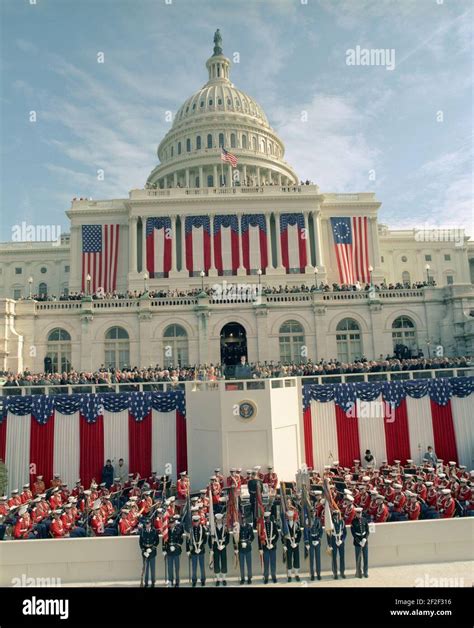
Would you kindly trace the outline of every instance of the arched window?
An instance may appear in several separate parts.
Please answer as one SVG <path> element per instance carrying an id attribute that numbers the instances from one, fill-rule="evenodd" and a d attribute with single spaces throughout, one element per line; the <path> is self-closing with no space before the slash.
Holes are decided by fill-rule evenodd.
<path id="1" fill-rule="evenodd" d="M 224 145 L 224 135 L 223 133 L 219 133 L 219 147 L 223 147 Z"/>
<path id="2" fill-rule="evenodd" d="M 242 135 L 242 148 L 246 149 L 247 147 L 247 137 L 246 135 Z"/>
<path id="3" fill-rule="evenodd" d="M 254 136 L 252 139 L 252 144 L 253 150 L 256 150 L 257 148 L 257 138 Z"/>
<path id="4" fill-rule="evenodd" d="M 41 282 L 39 285 L 39 297 L 47 297 L 47 285 L 45 282 Z"/>
<path id="5" fill-rule="evenodd" d="M 359 324 L 355 320 L 347 318 L 339 322 L 336 329 L 337 355 L 339 362 L 350 362 L 362 357 L 362 346 L 360 328 Z"/>
<path id="6" fill-rule="evenodd" d="M 197 136 L 196 139 L 196 149 L 199 150 L 201 149 L 201 136 Z"/>
<path id="7" fill-rule="evenodd" d="M 302 325 L 296 321 L 290 320 L 282 324 L 279 331 L 279 342 L 280 360 L 282 363 L 299 362 L 307 361 L 303 349 L 305 343 L 304 336 L 304 331 Z"/>
<path id="8" fill-rule="evenodd" d="M 214 182 L 213 175 L 208 175 L 207 178 L 207 186 L 210 187 L 214 187 Z"/>
<path id="9" fill-rule="evenodd" d="M 171 157 L 175 156 L 174 155 L 174 148 L 175 147 L 171 146 Z"/>
<path id="10" fill-rule="evenodd" d="M 212 148 L 213 144 L 213 141 L 212 134 L 208 134 L 207 137 L 207 148 Z"/>
<path id="11" fill-rule="evenodd" d="M 405 284 L 411 285 L 410 277 L 410 273 L 408 271 L 404 271 L 402 274 L 402 283 Z"/>
<path id="12" fill-rule="evenodd" d="M 411 354 L 417 353 L 418 349 L 416 326 L 412 319 L 403 315 L 395 319 L 392 324 L 392 341 L 394 350 L 397 345 L 404 345 L 413 353 Z"/>
<path id="13" fill-rule="evenodd" d="M 191 140 L 188 138 L 186 141 L 186 148 L 187 152 L 190 152 L 191 150 Z"/>
<path id="14" fill-rule="evenodd" d="M 188 365 L 188 339 L 186 330 L 180 325 L 176 324 L 171 324 L 165 330 L 163 336 L 163 364 L 167 367 Z"/>
<path id="15" fill-rule="evenodd" d="M 231 147 L 234 148 L 236 147 L 236 137 L 235 133 L 231 133 L 230 139 Z"/>
<path id="16" fill-rule="evenodd" d="M 120 369 L 130 365 L 130 349 L 129 336 L 127 331 L 121 327 L 112 327 L 105 333 L 105 359 L 104 364 L 108 367 Z"/>
<path id="17" fill-rule="evenodd" d="M 71 370 L 71 337 L 68 331 L 61 328 L 55 328 L 48 334 L 47 343 L 47 348 L 46 357 L 51 358 L 51 363 L 52 371 L 61 373 L 66 372 Z"/>
<path id="18" fill-rule="evenodd" d="M 181 142 L 178 142 L 177 149 L 178 155 L 182 154 L 181 153 Z"/>

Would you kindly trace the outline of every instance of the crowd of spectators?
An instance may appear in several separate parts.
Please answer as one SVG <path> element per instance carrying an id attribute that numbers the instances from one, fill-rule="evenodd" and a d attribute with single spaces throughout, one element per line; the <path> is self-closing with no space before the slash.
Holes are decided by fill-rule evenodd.
<path id="1" fill-rule="evenodd" d="M 210 364 L 169 368 L 156 365 L 146 368 L 133 367 L 121 369 L 108 368 L 103 365 L 97 370 L 93 372 L 71 370 L 63 373 L 33 373 L 28 369 L 21 373 L 5 372 L 1 373 L 4 380 L 3 394 L 14 394 L 20 387 L 73 386 L 86 385 L 95 385 L 106 391 L 115 384 L 130 385 L 124 386 L 125 390 L 131 389 L 138 384 L 145 384 L 144 389 L 153 389 L 152 383 L 168 383 L 175 385 L 187 381 L 213 381 L 234 377 L 234 370 L 221 364 L 214 365 Z M 349 363 L 341 362 L 335 359 L 314 362 L 282 364 L 270 362 L 249 364 L 249 377 L 256 379 L 295 376 L 314 376 L 412 371 L 435 369 L 448 369 L 468 367 L 472 364 L 471 357 L 447 357 L 399 359 L 393 356 L 381 356 L 376 360 L 369 360 L 365 358 Z"/>
<path id="2" fill-rule="evenodd" d="M 436 285 L 434 279 L 429 282 L 425 281 L 411 283 L 389 283 L 383 282 L 372 286 L 368 283 L 364 284 L 357 282 L 353 284 L 339 284 L 335 282 L 330 284 L 324 282 L 310 284 L 267 286 L 261 285 L 261 291 L 264 295 L 324 292 L 358 292 L 363 291 L 368 292 L 372 287 L 376 292 L 386 290 L 413 290 Z M 197 297 L 201 292 L 201 287 L 187 289 L 171 289 L 120 291 L 106 292 L 98 291 L 90 296 L 94 300 L 140 299 L 146 292 L 150 298 Z M 33 299 L 40 302 L 49 301 L 80 301 L 86 297 L 87 293 L 83 291 L 76 291 L 58 295 L 45 293 L 32 295 Z M 210 296 L 218 291 L 212 286 L 205 285 L 204 292 Z M 232 278 L 229 278 L 228 284 L 232 283 Z"/>

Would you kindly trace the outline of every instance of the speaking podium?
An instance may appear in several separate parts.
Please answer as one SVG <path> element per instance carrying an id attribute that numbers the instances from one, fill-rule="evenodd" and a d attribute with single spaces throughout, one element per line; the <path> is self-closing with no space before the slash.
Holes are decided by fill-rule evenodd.
<path id="1" fill-rule="evenodd" d="M 300 430 L 301 394 L 296 377 L 265 380 L 221 380 L 213 382 L 190 382 L 186 384 L 186 410 L 188 457 L 188 467 L 193 491 L 206 486 L 215 468 L 219 468 L 227 476 L 231 467 L 242 468 L 242 472 L 261 464 L 262 472 L 266 472 L 266 466 L 271 464 L 280 478 L 293 478 L 302 461 L 302 444 Z"/>

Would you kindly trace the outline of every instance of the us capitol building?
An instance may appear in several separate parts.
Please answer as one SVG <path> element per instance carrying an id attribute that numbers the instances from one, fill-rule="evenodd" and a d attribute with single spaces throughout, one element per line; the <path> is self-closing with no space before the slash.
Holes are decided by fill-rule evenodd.
<path id="1" fill-rule="evenodd" d="M 285 147 L 258 103 L 231 83 L 231 61 L 223 54 L 220 32 L 215 32 L 213 53 L 206 63 L 208 82 L 179 107 L 170 129 L 157 148 L 159 163 L 151 172 L 144 188 L 131 190 L 128 198 L 105 200 L 74 199 L 67 213 L 71 230 L 57 242 L 11 242 L 0 245 L 0 370 L 43 370 L 46 364 L 54 370 L 93 370 L 104 364 L 119 367 L 234 362 L 243 354 L 251 361 L 300 361 L 336 358 L 346 362 L 362 356 L 372 359 L 392 353 L 396 344 L 404 344 L 414 355 L 421 349 L 426 357 L 440 344 L 446 355 L 474 354 L 474 292 L 472 284 L 474 248 L 466 235 L 459 241 L 422 241 L 413 230 L 392 230 L 378 222 L 379 201 L 372 192 L 337 193 L 322 191 L 316 184 L 300 182 L 298 175 L 285 160 Z M 372 284 L 414 284 L 428 280 L 436 282 L 426 287 L 368 291 L 312 291 L 314 285 L 340 283 L 346 277 Z M 260 294 L 259 287 L 304 286 L 310 290 Z M 141 298 L 109 298 L 114 293 L 141 292 Z M 82 298 L 59 300 L 59 294 L 83 292 Z M 29 295 L 56 295 L 56 300 L 36 300 Z M 217 294 L 201 292 L 214 286 Z M 226 285 L 232 292 L 219 292 Z"/>

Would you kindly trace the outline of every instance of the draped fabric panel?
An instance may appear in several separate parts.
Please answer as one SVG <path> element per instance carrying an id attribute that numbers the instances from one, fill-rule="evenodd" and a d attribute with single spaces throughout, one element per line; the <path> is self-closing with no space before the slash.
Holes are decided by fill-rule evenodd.
<path id="1" fill-rule="evenodd" d="M 306 460 L 307 465 L 319 470 L 323 469 L 325 464 L 329 464 L 331 460 L 337 459 L 338 453 L 338 438 L 336 425 L 335 406 L 333 403 L 323 403 L 315 401 L 311 402 L 312 420 L 313 463 L 311 466 Z"/>
<path id="2" fill-rule="evenodd" d="M 400 460 L 402 464 L 405 464 L 407 459 L 411 457 L 410 442 L 410 438 L 408 425 L 407 404 L 405 398 L 397 408 L 389 408 L 388 404 L 385 407 L 386 410 L 384 424 L 386 448 L 386 458 L 389 464 L 393 464 L 394 460 Z"/>
<path id="3" fill-rule="evenodd" d="M 104 409 L 104 461 L 110 459 L 114 467 L 118 466 L 119 459 L 122 458 L 127 462 L 129 457 L 129 411 L 125 410 L 118 412 L 110 412 Z"/>
<path id="4" fill-rule="evenodd" d="M 187 471 L 187 440 L 186 421 L 184 416 L 178 409 L 176 412 L 176 449 L 177 471 L 178 475 L 182 471 Z"/>
<path id="5" fill-rule="evenodd" d="M 360 454 L 355 457 L 362 461 L 366 450 L 370 449 L 376 460 L 377 465 L 380 465 L 382 461 L 386 459 L 386 442 L 384 426 L 385 404 L 380 396 L 376 401 L 361 401 L 359 398 L 356 403 L 358 422 L 360 449 Z"/>
<path id="6" fill-rule="evenodd" d="M 6 419 L 0 422 L 0 459 L 5 462 L 6 450 L 6 443 L 7 427 L 7 423 Z"/>
<path id="7" fill-rule="evenodd" d="M 80 439 L 79 418 L 79 414 L 67 415 L 55 410 L 54 425 L 54 457 L 53 472 L 58 473 L 63 480 L 71 489 L 80 476 L 80 458 L 79 454 L 80 450 L 79 445 Z"/>
<path id="8" fill-rule="evenodd" d="M 313 450 L 313 439 L 312 434 L 313 434 L 311 406 L 308 406 L 303 413 L 303 421 L 304 427 L 303 431 L 304 439 L 304 448 L 306 465 L 312 469 L 314 465 Z"/>
<path id="9" fill-rule="evenodd" d="M 151 411 L 147 413 L 142 421 L 136 421 L 132 414 L 129 414 L 128 428 L 129 440 L 129 472 L 134 473 L 139 473 L 140 477 L 144 477 L 148 478 L 151 474 L 152 426 Z"/>
<path id="10" fill-rule="evenodd" d="M 336 415 L 336 422 L 338 441 L 338 459 L 340 464 L 345 467 L 351 467 L 354 459 L 360 458 L 360 445 L 358 425 L 358 420 L 356 416 L 352 416 L 344 411 L 340 406 L 335 405 Z"/>
<path id="11" fill-rule="evenodd" d="M 434 442 L 434 449 L 438 457 L 446 461 L 458 461 L 453 419 L 451 409 L 451 401 L 444 406 L 439 405 L 431 399 L 431 408 Z"/>
<path id="12" fill-rule="evenodd" d="M 35 481 L 37 475 L 43 475 L 43 480 L 48 487 L 55 471 L 53 468 L 54 442 L 54 431 L 55 418 L 54 412 L 46 423 L 42 424 L 35 420 L 31 420 L 30 445 L 29 461 L 30 467 L 30 475 L 29 480 L 32 485 Z"/>
<path id="13" fill-rule="evenodd" d="M 431 416 L 431 406 L 429 397 L 427 396 L 418 399 L 414 399 L 410 397 L 406 398 L 407 409 L 409 420 L 410 458 L 417 464 L 421 462 L 422 457 L 428 446 L 434 444 L 433 427 Z"/>
<path id="14" fill-rule="evenodd" d="M 169 468 L 169 474 L 176 477 L 177 476 L 176 417 L 176 411 L 160 413 L 152 409 L 152 470 L 156 471 L 161 475 L 165 474 L 165 469 Z"/>
<path id="15" fill-rule="evenodd" d="M 6 448 L 5 461 L 8 472 L 8 490 L 18 489 L 21 491 L 22 486 L 29 481 L 29 468 L 31 420 L 31 415 L 14 415 L 9 412 L 7 417 L 6 434 Z"/>
<path id="16" fill-rule="evenodd" d="M 451 407 L 453 418 L 454 427 L 456 435 L 457 450 L 459 461 L 470 469 L 474 469 L 474 402 L 471 396 L 462 398 L 456 397 L 451 398 Z"/>
<path id="17" fill-rule="evenodd" d="M 79 421 L 80 427 L 80 477 L 84 486 L 89 486 L 93 477 L 97 482 L 101 482 L 101 474 L 104 463 L 104 429 L 102 416 L 99 416 L 96 422 L 88 422 L 81 416 Z"/>

